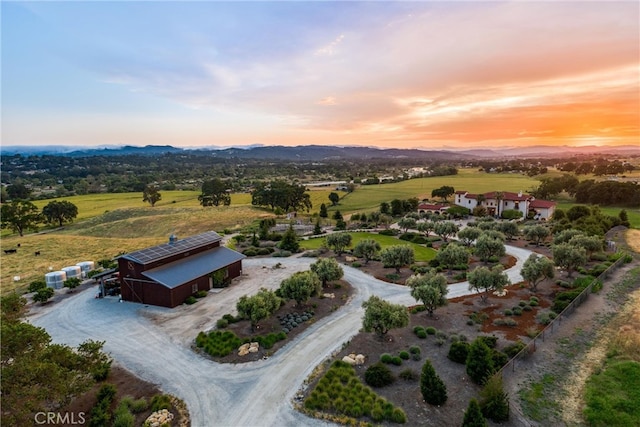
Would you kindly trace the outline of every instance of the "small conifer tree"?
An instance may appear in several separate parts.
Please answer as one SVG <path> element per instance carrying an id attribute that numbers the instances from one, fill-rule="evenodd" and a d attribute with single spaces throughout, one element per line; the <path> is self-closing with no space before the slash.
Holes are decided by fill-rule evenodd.
<path id="1" fill-rule="evenodd" d="M 478 384 L 484 384 L 494 370 L 491 350 L 482 339 L 475 339 L 470 347 L 466 362 L 466 372 L 473 381 Z"/>
<path id="2" fill-rule="evenodd" d="M 445 403 L 447 399 L 447 393 L 445 384 L 436 373 L 430 361 L 428 359 L 423 365 L 420 383 L 421 392 L 425 401 L 433 405 L 441 405 Z"/>
<path id="3" fill-rule="evenodd" d="M 487 423 L 481 411 L 479 403 L 476 399 L 471 399 L 471 400 L 465 413 L 462 425 L 462 427 L 487 427 Z"/>

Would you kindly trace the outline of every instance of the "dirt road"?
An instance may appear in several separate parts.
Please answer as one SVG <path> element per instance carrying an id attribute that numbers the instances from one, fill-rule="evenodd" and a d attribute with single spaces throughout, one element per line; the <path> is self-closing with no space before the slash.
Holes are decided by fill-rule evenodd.
<path id="1" fill-rule="evenodd" d="M 84 291 L 28 318 L 33 324 L 46 328 L 54 341 L 75 346 L 87 339 L 106 340 L 105 348 L 119 364 L 143 379 L 157 384 L 166 392 L 178 396 L 187 403 L 193 426 L 321 426 L 330 424 L 304 416 L 293 409 L 291 401 L 300 385 L 316 366 L 358 332 L 361 326 L 362 302 L 374 294 L 395 303 L 416 304 L 407 287 L 382 282 L 354 268 L 344 266 L 345 278 L 354 288 L 354 296 L 344 307 L 308 328 L 269 359 L 235 365 L 214 363 L 191 350 L 190 346 L 198 331 L 212 328 L 223 313 L 235 313 L 235 303 L 240 296 L 254 293 L 261 287 L 276 289 L 282 280 L 297 271 L 306 270 L 315 259 L 295 257 L 287 259 L 271 258 L 244 260 L 244 276 L 228 288 L 207 297 L 193 306 L 182 306 L 172 310 L 125 302 L 121 303 L 116 299 L 94 299 L 95 290 Z M 520 280 L 519 269 L 531 252 L 523 249 L 508 247 L 508 253 L 517 257 L 518 263 L 507 272 L 514 283 Z M 451 285 L 449 297 L 469 294 L 468 282 Z M 272 268 L 281 262 L 286 268 Z"/>

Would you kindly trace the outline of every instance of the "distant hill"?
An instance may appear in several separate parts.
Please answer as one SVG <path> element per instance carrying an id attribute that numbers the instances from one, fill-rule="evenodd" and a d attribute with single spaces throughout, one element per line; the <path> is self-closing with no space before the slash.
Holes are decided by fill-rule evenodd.
<path id="1" fill-rule="evenodd" d="M 506 148 L 496 148 L 461 150 L 449 149 L 432 150 L 414 149 L 388 149 L 354 146 L 347 147 L 314 145 L 304 146 L 249 146 L 222 148 L 210 147 L 194 149 L 188 149 L 169 146 L 148 145 L 143 147 L 131 146 L 92 148 L 81 148 L 66 146 L 12 146 L 2 147 L 1 153 L 5 155 L 21 154 L 26 155 L 57 155 L 75 157 L 137 155 L 157 155 L 167 153 L 180 153 L 201 154 L 218 158 L 231 159 L 303 160 L 310 161 L 319 161 L 337 159 L 399 159 L 406 158 L 432 160 L 467 160 L 475 158 L 553 157 L 557 156 L 605 154 L 622 155 L 640 155 L 640 146 L 618 146 L 614 147 L 598 146 L 573 147 L 565 146 L 537 146 Z"/>

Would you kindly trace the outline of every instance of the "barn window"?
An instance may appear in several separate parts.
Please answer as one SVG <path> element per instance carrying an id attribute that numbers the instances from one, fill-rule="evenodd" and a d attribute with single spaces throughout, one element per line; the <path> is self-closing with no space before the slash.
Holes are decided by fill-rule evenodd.
<path id="1" fill-rule="evenodd" d="M 197 283 L 193 283 L 192 286 L 192 293 L 196 293 L 198 290 L 198 285 Z"/>

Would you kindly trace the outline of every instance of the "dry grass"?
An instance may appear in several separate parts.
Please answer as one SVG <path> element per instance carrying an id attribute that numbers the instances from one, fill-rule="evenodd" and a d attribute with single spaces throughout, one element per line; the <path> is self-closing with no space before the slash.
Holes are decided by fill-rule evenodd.
<path id="1" fill-rule="evenodd" d="M 621 316 L 625 321 L 618 329 L 615 337 L 613 340 L 613 346 L 620 352 L 623 357 L 631 359 L 640 362 L 640 290 L 637 290 L 629 296 L 629 301 L 625 307 Z"/>
<path id="2" fill-rule="evenodd" d="M 640 229 L 630 229 L 626 231 L 625 235 L 625 239 L 627 243 L 632 250 L 637 253 L 640 253 Z"/>

